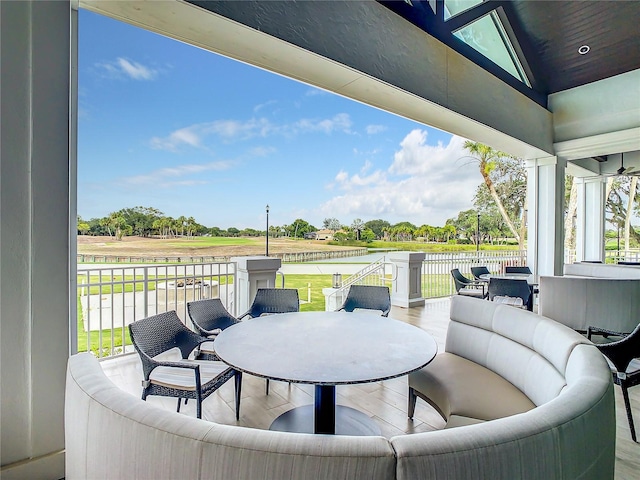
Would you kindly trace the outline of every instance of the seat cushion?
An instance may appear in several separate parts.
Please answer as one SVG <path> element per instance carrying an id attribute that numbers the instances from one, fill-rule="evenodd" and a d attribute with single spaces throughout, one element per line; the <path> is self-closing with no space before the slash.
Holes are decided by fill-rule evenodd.
<path id="1" fill-rule="evenodd" d="M 409 386 L 430 400 L 430 402 L 448 422 L 454 416 L 458 418 L 464 417 L 481 420 L 491 420 L 525 412 L 534 408 L 534 403 L 515 386 L 494 372 L 473 362 L 451 353 L 445 352 L 437 355 L 433 361 L 424 368 L 409 375 Z M 460 424 L 468 424 L 468 420 Z"/>
<path id="2" fill-rule="evenodd" d="M 149 376 L 151 383 L 158 385 L 185 390 L 195 390 L 195 377 L 194 370 L 187 368 L 160 366 L 154 369 Z M 229 366 L 219 361 L 204 361 L 182 360 L 182 362 L 189 363 L 196 363 L 200 365 L 201 385 L 204 385 L 209 382 L 228 369 Z"/>

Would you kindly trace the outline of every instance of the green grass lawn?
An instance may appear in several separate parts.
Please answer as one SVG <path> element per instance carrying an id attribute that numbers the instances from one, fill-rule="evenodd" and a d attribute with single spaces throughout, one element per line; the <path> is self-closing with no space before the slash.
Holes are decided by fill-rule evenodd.
<path id="1" fill-rule="evenodd" d="M 107 329 L 96 331 L 85 332 L 83 322 L 83 314 L 80 299 L 78 296 L 77 315 L 78 319 L 77 323 L 78 341 L 78 352 L 84 352 L 88 351 L 87 347 L 89 346 L 89 351 L 93 352 L 98 357 L 111 356 L 112 346 L 115 354 L 122 353 L 123 332 L 125 339 L 126 345 L 132 345 L 129 335 L 128 328 Z"/>

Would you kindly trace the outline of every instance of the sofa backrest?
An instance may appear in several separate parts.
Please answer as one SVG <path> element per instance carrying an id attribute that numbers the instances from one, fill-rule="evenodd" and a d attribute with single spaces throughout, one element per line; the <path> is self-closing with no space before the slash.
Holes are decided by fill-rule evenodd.
<path id="1" fill-rule="evenodd" d="M 577 262 L 572 264 L 564 264 L 563 271 L 564 275 L 604 278 L 633 279 L 640 279 L 640 266 L 630 265 L 603 264 L 584 262 Z"/>
<path id="2" fill-rule="evenodd" d="M 398 436 L 391 438 L 397 459 L 397 480 L 407 480 L 418 478 L 490 478 L 494 480 L 527 479 L 613 479 L 615 456 L 615 410 L 612 379 L 607 363 L 596 347 L 571 329 L 538 315 L 512 307 L 455 295 L 451 304 L 451 320 L 447 335 L 446 350 L 478 363 L 498 373 L 523 391 L 538 406 L 527 412 L 486 422 L 432 432 Z"/>
<path id="3" fill-rule="evenodd" d="M 565 372 L 571 354 L 576 345 L 590 343 L 581 335 L 549 319 L 536 314 L 509 306 L 470 298 L 454 296 L 451 303 L 451 321 L 448 328 L 445 350 L 477 363 L 497 373 L 517 387 L 538 406 L 555 398 L 566 385 Z"/>
<path id="4" fill-rule="evenodd" d="M 589 326 L 594 326 L 617 332 L 631 332 L 640 319 L 640 279 L 626 279 L 583 277 L 563 276 L 558 277 L 540 276 L 539 313 L 578 331 L 586 331 Z"/>
<path id="5" fill-rule="evenodd" d="M 395 477 L 395 456 L 388 440 L 382 437 L 357 437 L 314 435 L 269 431 L 217 424 L 159 408 L 120 389 L 105 376 L 97 360 L 90 353 L 73 355 L 68 362 L 66 386 L 65 415 L 66 477 L 70 479 L 190 479 L 282 479 L 287 480 L 312 478 L 316 480 L 341 478 L 376 479 L 391 479 Z"/>

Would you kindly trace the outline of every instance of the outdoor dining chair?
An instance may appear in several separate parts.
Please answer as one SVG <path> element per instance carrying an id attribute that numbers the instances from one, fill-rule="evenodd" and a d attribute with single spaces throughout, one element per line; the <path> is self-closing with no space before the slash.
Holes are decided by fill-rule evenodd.
<path id="1" fill-rule="evenodd" d="M 637 440 L 628 391 L 628 389 L 634 386 L 640 385 L 640 324 L 629 334 L 619 333 L 606 330 L 591 326 L 588 327 L 587 334 L 589 340 L 593 335 L 612 336 L 622 336 L 622 339 L 611 343 L 595 344 L 596 347 L 605 355 L 611 368 L 614 383 L 621 387 L 631 434 L 633 441 L 637 443 Z"/>
<path id="2" fill-rule="evenodd" d="M 532 273 L 531 269 L 527 266 L 505 266 L 505 273 L 508 274 L 524 274 L 531 275 Z"/>
<path id="3" fill-rule="evenodd" d="M 214 392 L 230 379 L 235 377 L 235 411 L 237 421 L 239 416 L 242 373 L 231 368 L 219 361 L 197 360 L 189 360 L 190 356 L 199 345 L 210 340 L 195 333 L 185 326 L 173 310 L 133 322 L 129 326 L 131 340 L 141 359 L 144 378 L 142 382 L 142 399 L 146 400 L 147 396 L 154 395 L 178 398 L 177 410 L 179 413 L 182 399 L 195 399 L 197 403 L 197 419 L 202 417 L 202 401 Z M 168 360 L 165 354 L 161 360 L 157 356 L 178 347 L 181 357 L 173 361 Z"/>
<path id="4" fill-rule="evenodd" d="M 295 312 L 299 312 L 299 297 L 297 289 L 293 289 L 259 288 L 249 309 L 238 317 L 239 321 L 245 319 L 246 317 L 253 318 L 268 314 L 284 313 Z"/>
<path id="5" fill-rule="evenodd" d="M 481 280 L 480 276 L 483 275 L 489 275 L 490 273 L 489 269 L 485 266 L 479 266 L 475 267 L 471 267 L 471 272 L 475 279 L 477 280 Z"/>
<path id="6" fill-rule="evenodd" d="M 237 318 L 242 321 L 246 318 L 254 318 L 270 314 L 298 312 L 300 307 L 298 291 L 297 289 L 258 288 L 252 304 L 247 311 Z M 266 378 L 266 394 L 269 395 L 269 389 L 270 381 Z"/>
<path id="7" fill-rule="evenodd" d="M 391 309 L 391 305 L 389 288 L 385 286 L 359 285 L 351 285 L 347 295 L 341 307 L 335 311 L 344 311 L 351 312 L 362 309 L 382 311 L 382 316 L 387 317 Z"/>
<path id="8" fill-rule="evenodd" d="M 483 299 L 487 297 L 487 293 L 485 290 L 486 282 L 477 281 L 471 280 L 463 275 L 456 267 L 450 271 L 453 278 L 455 287 L 457 294 L 479 298 Z"/>
<path id="9" fill-rule="evenodd" d="M 522 279 L 513 279 L 492 277 L 489 281 L 488 292 L 489 300 L 494 302 L 506 304 L 522 308 L 528 308 L 530 297 L 532 295 L 531 288 L 526 280 Z"/>
<path id="10" fill-rule="evenodd" d="M 199 352 L 198 359 L 219 360 L 213 349 L 213 341 L 218 334 L 223 330 L 239 322 L 240 321 L 227 311 L 220 298 L 207 299 L 187 302 L 187 310 L 193 326 L 197 333 L 212 340 L 212 341 L 204 343 L 199 346 Z"/>

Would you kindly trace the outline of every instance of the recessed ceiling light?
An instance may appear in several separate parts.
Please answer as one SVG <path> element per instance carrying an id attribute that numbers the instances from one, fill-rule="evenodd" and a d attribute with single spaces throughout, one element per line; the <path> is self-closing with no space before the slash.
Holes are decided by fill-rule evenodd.
<path id="1" fill-rule="evenodd" d="M 590 51 L 590 47 L 587 45 L 583 45 L 578 48 L 578 52 L 580 55 L 584 55 L 588 53 Z"/>

